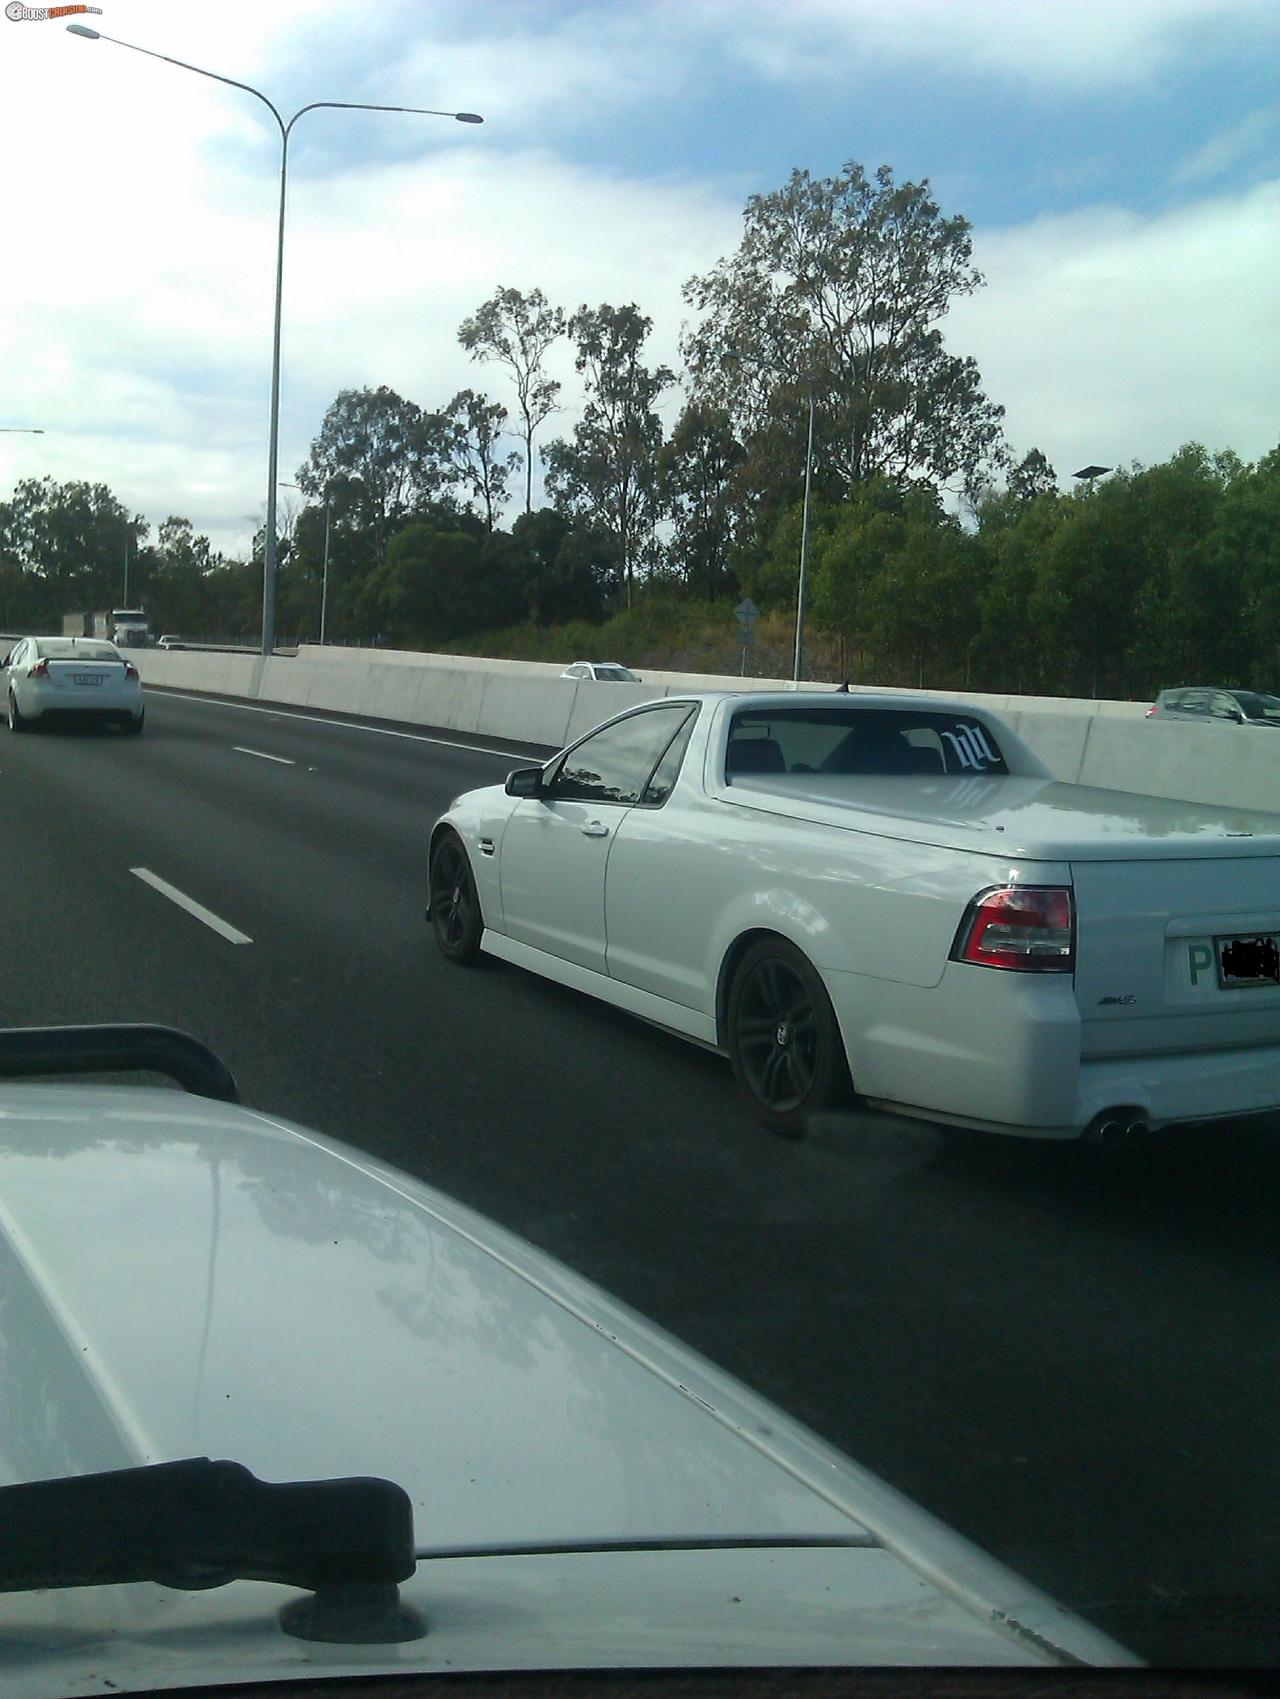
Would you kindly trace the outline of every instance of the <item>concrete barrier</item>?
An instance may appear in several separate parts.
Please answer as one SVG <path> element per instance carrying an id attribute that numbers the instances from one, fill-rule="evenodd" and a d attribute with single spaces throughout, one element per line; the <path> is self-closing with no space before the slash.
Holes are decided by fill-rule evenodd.
<path id="1" fill-rule="evenodd" d="M 507 738 L 559 748 L 569 741 L 568 729 L 578 688 L 576 681 L 491 675 L 486 678 L 476 731 L 499 739 Z M 597 718 L 608 718 L 607 711 Z"/>
<path id="2" fill-rule="evenodd" d="M 788 690 L 791 682 L 649 671 L 637 686 L 561 680 L 556 664 L 303 646 L 295 658 L 227 653 L 138 651 L 133 654 L 146 684 L 396 720 L 490 740 L 558 748 L 583 735 L 595 725 L 634 703 L 699 690 Z M 949 698 L 989 709 L 1005 718 L 1057 777 L 1065 781 L 1224 806 L 1280 811 L 1280 732 L 1232 725 L 1204 726 L 1145 719 L 1145 703 L 947 692 Z M 913 699 L 931 693 L 906 688 L 889 693 Z"/>

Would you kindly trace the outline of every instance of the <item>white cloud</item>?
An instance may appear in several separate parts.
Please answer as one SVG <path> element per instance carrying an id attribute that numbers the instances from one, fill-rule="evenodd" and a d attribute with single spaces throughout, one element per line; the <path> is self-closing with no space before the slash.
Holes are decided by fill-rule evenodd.
<path id="1" fill-rule="evenodd" d="M 1258 153 L 1280 129 L 1280 107 L 1271 107 L 1252 111 L 1230 126 L 1216 134 L 1184 161 L 1175 174 L 1174 181 L 1179 184 L 1198 184 L 1211 181 Z"/>
<path id="2" fill-rule="evenodd" d="M 280 474 L 290 480 L 338 389 L 386 383 L 428 407 L 471 385 L 510 403 L 500 370 L 473 365 L 456 342 L 457 324 L 500 284 L 542 289 L 563 307 L 634 300 L 656 322 L 650 357 L 678 367 L 683 281 L 733 249 L 740 233 L 741 193 L 723 178 L 629 179 L 592 160 L 568 163 L 555 144 L 575 123 L 624 124 L 657 87 L 695 102 L 701 78 L 727 76 L 734 47 L 864 37 L 869 53 L 1001 53 L 1008 67 L 1033 67 L 1051 32 L 1089 34 L 1100 61 L 1124 46 L 1146 64 L 1183 28 L 1256 16 L 1245 0 L 1169 0 L 1162 6 L 1015 7 L 1035 20 L 973 37 L 974 4 L 838 5 L 808 0 L 783 14 L 760 3 L 576 10 L 538 41 L 527 27 L 498 42 L 430 43 L 422 26 L 388 58 L 385 44 L 417 7 L 357 14 L 312 0 L 226 0 L 213 12 L 162 0 L 132 0 L 123 37 L 309 98 L 385 92 L 371 74 L 354 90 L 332 55 L 346 46 L 353 66 L 384 65 L 387 97 L 472 106 L 503 102 L 501 121 L 482 131 L 433 120 L 367 118 L 401 155 L 396 163 L 364 163 L 343 152 L 363 119 L 316 113 L 310 134 L 337 137 L 338 169 L 319 170 L 320 151 L 298 150 L 291 176 L 286 257 Z M 242 550 L 263 507 L 279 148 L 250 97 L 108 44 L 71 41 L 57 24 L 0 24 L 0 147 L 5 158 L 8 249 L 0 316 L 0 424 L 44 425 L 45 437 L 0 436 L 0 496 L 22 475 L 100 479 L 153 521 L 185 513 L 222 548 Z M 1160 459 L 1190 436 L 1252 456 L 1273 445 L 1280 378 L 1274 317 L 1278 199 L 1274 187 L 1149 219 L 1102 209 L 978 236 L 976 253 L 990 286 L 947 321 L 952 345 L 978 357 L 990 395 L 1006 403 L 1014 443 L 1042 446 L 1063 473 L 1088 460 Z M 567 349 L 560 349 L 566 409 L 543 436 L 572 428 L 577 389 Z"/>
<path id="3" fill-rule="evenodd" d="M 1116 209 L 1096 209 L 975 237 L 975 255 L 989 283 L 982 292 L 956 306 L 945 324 L 948 344 L 977 358 L 990 397 L 1005 404 L 1007 433 L 1018 454 L 1039 445 L 1064 478 L 1084 464 L 1158 463 L 1191 439 L 1253 460 L 1280 442 L 1280 335 L 1275 308 L 1280 255 L 1280 181 L 1245 194 L 1209 200 L 1146 220 Z"/>
<path id="4" fill-rule="evenodd" d="M 691 12 L 706 25 L 713 17 L 735 23 L 735 52 L 759 72 L 779 80 L 848 78 L 884 62 L 923 66 L 940 75 L 992 74 L 1022 85 L 1080 90 L 1140 86 L 1154 83 L 1195 44 L 1252 39 L 1260 52 L 1280 34 L 1274 0 L 1022 0 L 790 0 L 784 9 L 766 0 L 716 0 Z"/>

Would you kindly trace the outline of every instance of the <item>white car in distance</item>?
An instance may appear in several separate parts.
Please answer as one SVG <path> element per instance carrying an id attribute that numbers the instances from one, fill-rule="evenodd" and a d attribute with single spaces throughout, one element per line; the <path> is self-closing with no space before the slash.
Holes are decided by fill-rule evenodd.
<path id="1" fill-rule="evenodd" d="M 873 1107 L 966 1127 L 1035 1137 L 1125 1143 L 1164 1125 L 1280 1109 L 1280 817 L 1059 783 L 1026 745 L 994 715 L 941 698 L 801 692 L 782 695 L 719 693 L 653 701 L 609 721 L 548 762 L 456 799 L 430 840 L 429 913 L 442 953 L 460 963 L 485 950 L 729 1054 L 741 1093 L 758 1118 L 778 1132 L 800 1134 L 810 1113 L 839 1105 L 852 1089 Z"/>
<path id="2" fill-rule="evenodd" d="M 16 734 L 44 720 L 95 720 L 115 722 L 126 733 L 137 734 L 142 732 L 146 715 L 139 669 L 108 640 L 57 636 L 33 636 L 18 640 L 0 666 L 9 731 Z"/>
<path id="3" fill-rule="evenodd" d="M 634 672 L 616 662 L 603 662 L 579 661 L 572 664 L 559 676 L 563 679 L 571 679 L 597 682 L 638 683 L 643 681 Z"/>

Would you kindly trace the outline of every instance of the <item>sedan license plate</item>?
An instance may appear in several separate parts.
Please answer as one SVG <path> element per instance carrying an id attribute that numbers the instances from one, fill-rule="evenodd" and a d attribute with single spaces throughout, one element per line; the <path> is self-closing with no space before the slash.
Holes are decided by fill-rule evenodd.
<path id="1" fill-rule="evenodd" d="M 1224 988 L 1242 988 L 1280 985 L 1280 934 L 1263 934 L 1247 936 L 1220 937 L 1214 940 L 1217 959 L 1219 985 Z"/>
<path id="2" fill-rule="evenodd" d="M 96 674 L 75 674 L 72 681 L 78 686 L 99 686 L 103 681 L 103 676 Z"/>

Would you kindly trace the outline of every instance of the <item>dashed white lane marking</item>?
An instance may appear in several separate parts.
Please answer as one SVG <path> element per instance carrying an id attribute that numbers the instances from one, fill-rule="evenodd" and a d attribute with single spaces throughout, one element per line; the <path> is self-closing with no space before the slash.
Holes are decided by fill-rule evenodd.
<path id="1" fill-rule="evenodd" d="M 281 764 L 290 765 L 297 765 L 294 760 L 243 746 L 232 746 L 234 751 Z"/>
<path id="2" fill-rule="evenodd" d="M 530 765 L 537 764 L 537 758 L 519 750 L 481 745 L 352 721 L 331 719 L 318 715 L 211 698 L 164 687 L 157 695 L 207 705 L 263 714 L 276 718 L 300 720 L 327 726 L 443 746 L 468 752 L 526 761 Z"/>
<path id="3" fill-rule="evenodd" d="M 251 944 L 252 939 L 228 923 L 160 877 L 146 868 L 136 867 L 129 870 L 137 877 L 232 943 L 237 944 Z"/>

